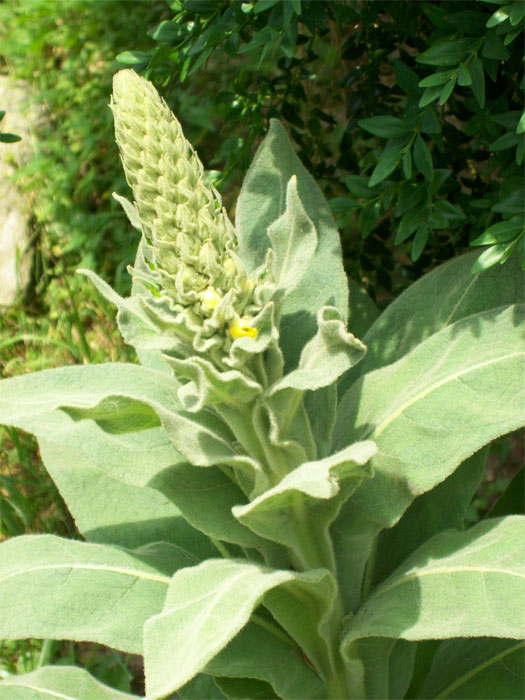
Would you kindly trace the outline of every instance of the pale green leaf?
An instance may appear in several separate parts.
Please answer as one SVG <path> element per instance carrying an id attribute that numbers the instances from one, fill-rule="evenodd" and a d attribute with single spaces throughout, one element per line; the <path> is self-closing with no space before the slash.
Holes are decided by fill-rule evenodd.
<path id="1" fill-rule="evenodd" d="M 397 362 L 365 375 L 352 386 L 340 404 L 334 435 L 334 449 L 365 439 L 373 440 L 378 445 L 378 454 L 373 458 L 374 478 L 363 482 L 346 504 L 335 527 L 336 549 L 342 552 L 360 552 L 361 564 L 346 565 L 345 569 L 358 579 L 352 584 L 345 585 L 345 591 L 356 593 L 372 540 L 381 528 L 393 526 L 416 496 L 429 490 L 452 473 L 458 464 L 491 440 L 520 426 L 523 418 L 523 376 L 525 355 L 521 320 L 522 308 L 517 305 L 474 314 L 447 326 L 424 341 Z"/>
<path id="2" fill-rule="evenodd" d="M 177 378 L 189 380 L 178 391 L 178 397 L 183 407 L 190 412 L 200 411 L 206 406 L 213 406 L 220 404 L 242 405 L 251 401 L 263 391 L 261 385 L 238 370 L 219 372 L 210 361 L 197 356 L 183 360 L 171 357 L 165 356 L 166 362 L 175 369 Z"/>
<path id="3" fill-rule="evenodd" d="M 268 233 L 275 255 L 274 269 L 277 285 L 289 292 L 295 288 L 300 282 L 307 270 L 317 245 L 317 234 L 313 223 L 306 213 L 298 193 L 297 177 L 293 175 L 289 180 L 286 191 L 286 207 L 284 213 L 268 229 Z"/>
<path id="4" fill-rule="evenodd" d="M 266 486 L 266 478 L 257 462 L 253 459 L 238 453 L 234 448 L 234 436 L 222 420 L 208 410 L 192 413 L 179 410 L 180 404 L 176 395 L 181 385 L 163 373 L 133 365 L 115 363 L 104 365 L 73 366 L 14 378 L 0 383 L 0 420 L 34 433 L 38 436 L 57 430 L 57 425 L 64 426 L 68 414 L 80 423 L 91 418 L 114 433 L 125 432 L 128 425 L 135 429 L 146 414 L 152 420 L 153 412 L 160 417 L 168 438 L 185 459 L 198 466 L 225 464 L 245 471 L 248 479 L 262 489 Z M 145 466 L 151 466 L 153 477 L 159 469 L 154 460 L 147 460 Z M 173 464 L 182 460 L 172 449 Z M 126 432 L 126 439 L 133 441 L 134 432 Z M 161 437 L 161 452 L 165 452 L 165 440 Z M 127 465 L 121 464 L 121 470 Z"/>
<path id="5" fill-rule="evenodd" d="M 349 318 L 348 327 L 351 333 L 357 338 L 363 338 L 370 327 L 380 314 L 375 304 L 361 285 L 349 277 L 348 281 L 350 293 L 349 309 Z"/>
<path id="6" fill-rule="evenodd" d="M 372 592 L 349 623 L 342 644 L 342 652 L 348 658 L 352 640 L 373 636 L 412 640 L 441 639 L 465 636 L 488 636 L 517 639 L 523 639 L 525 632 L 525 612 L 522 603 L 525 592 L 525 563 L 523 559 L 523 542 L 525 535 L 525 516 L 513 516 L 481 522 L 466 532 L 448 531 L 437 535 L 422 546 L 386 581 Z"/>
<path id="7" fill-rule="evenodd" d="M 115 200 L 119 202 L 123 209 L 128 219 L 132 226 L 142 232 L 142 226 L 140 218 L 135 205 L 126 198 L 114 192 L 112 195 Z"/>
<path id="8" fill-rule="evenodd" d="M 16 377 L 0 382 L 0 423 L 17 427 L 37 435 L 42 434 L 46 435 L 54 420 L 52 414 L 62 406 L 77 408 L 95 406 L 111 395 L 125 397 L 151 405 L 156 404 L 176 409 L 179 405 L 176 394 L 180 385 L 174 380 L 161 373 L 132 364 L 116 363 L 74 366 L 47 370 L 32 374 Z"/>
<path id="9" fill-rule="evenodd" d="M 318 332 L 304 347 L 300 356 L 298 368 L 288 373 L 270 388 L 271 395 L 285 388 L 291 388 L 303 390 L 314 390 L 332 384 L 342 373 L 361 360 L 366 351 L 366 347 L 350 333 L 348 333 L 337 309 L 333 307 L 323 307 L 317 314 Z"/>
<path id="10" fill-rule="evenodd" d="M 155 394 L 155 385 L 160 378 L 166 388 L 157 392 L 156 399 L 167 389 L 167 397 L 171 402 L 170 379 L 136 366 L 115 364 L 64 368 L 14 378 L 0 383 L 0 422 L 14 425 L 37 434 L 44 463 L 66 501 L 80 531 L 91 541 L 114 543 L 132 547 L 151 541 L 178 538 L 182 529 L 199 551 L 207 550 L 205 540 L 199 542 L 199 534 L 191 531 L 181 519 L 179 510 L 161 494 L 146 485 L 150 480 L 182 459 L 174 450 L 161 427 L 129 433 L 124 436 L 105 432 L 91 420 L 73 422 L 64 411 L 52 409 L 62 400 L 73 402 L 95 400 L 114 390 L 131 391 L 145 378 L 144 384 Z"/>
<path id="11" fill-rule="evenodd" d="M 522 696 L 525 685 L 525 641 L 490 638 L 444 640 L 438 649 L 420 695 L 421 698 L 447 698 L 451 700 L 470 700 L 474 698 L 481 700 L 514 700 Z"/>
<path id="12" fill-rule="evenodd" d="M 248 698 L 251 700 L 278 700 L 278 696 L 273 691 L 271 685 L 266 682 L 250 678 L 229 678 L 224 676 L 215 679 L 215 684 L 225 696 L 231 700 L 245 700 Z M 185 698 L 186 697 L 181 689 L 179 696 Z M 203 700 L 202 696 L 198 699 Z"/>
<path id="13" fill-rule="evenodd" d="M 362 339 L 368 348 L 364 358 L 349 374 L 354 377 L 395 361 L 407 353 L 422 341 L 440 329 L 463 318 L 473 316 L 472 325 L 473 331 L 477 323 L 475 316 L 479 312 L 515 303 L 523 300 L 525 274 L 520 270 L 518 261 L 511 258 L 503 268 L 487 270 L 475 276 L 471 274 L 471 267 L 477 256 L 478 252 L 472 252 L 442 264 L 413 284 L 382 313 Z M 348 375 L 344 380 L 344 385 L 349 386 Z"/>
<path id="14" fill-rule="evenodd" d="M 132 297 L 122 298 L 103 280 L 90 270 L 80 269 L 76 271 L 90 279 L 99 293 L 117 308 L 117 324 L 125 342 L 135 348 L 142 364 L 148 368 L 171 376 L 172 372 L 161 357 L 161 352 L 176 352 L 180 347 L 181 343 L 173 328 L 184 323 L 184 315 L 175 316 L 165 308 L 166 301 L 156 299 L 146 287 L 145 277 L 155 274 L 146 265 L 143 252 L 146 245 L 144 238 L 139 245 L 133 272 Z"/>
<path id="15" fill-rule="evenodd" d="M 178 572 L 173 578 L 167 594 L 163 611 L 149 620 L 145 627 L 145 662 L 147 695 L 153 700 L 174 692 L 205 667 L 235 636 L 247 623 L 254 609 L 271 590 L 277 587 L 286 587 L 292 596 L 297 588 L 303 596 L 308 592 L 315 598 L 319 596 L 328 616 L 332 604 L 335 583 L 327 571 L 319 570 L 303 573 L 275 570 L 242 561 L 230 560 L 210 560 L 198 566 Z M 296 634 L 302 626 L 294 618 L 293 610 L 281 610 L 280 601 L 276 600 L 275 604 L 285 618 L 284 626 L 289 625 Z M 322 639 L 318 636 L 305 642 L 313 650 L 305 649 L 314 664 L 315 651 Z M 316 625 L 319 618 L 316 614 Z"/>
<path id="16" fill-rule="evenodd" d="M 375 445 L 370 442 L 354 444 L 338 453 L 314 462 L 305 462 L 285 476 L 278 484 L 247 504 L 235 506 L 233 510 L 234 515 L 257 534 L 290 547 L 299 552 L 305 552 L 314 546 L 309 540 L 313 528 L 322 532 L 324 553 L 322 556 L 329 562 L 331 549 L 327 533 L 329 525 L 337 514 L 343 499 L 348 497 L 362 479 L 370 476 L 370 472 L 366 465 L 375 452 Z"/>
<path id="17" fill-rule="evenodd" d="M 137 696 L 122 692 L 103 684 L 92 676 L 85 670 L 79 667 L 54 665 L 56 666 L 45 666 L 29 673 L 8 676 L 0 681 L 0 700 L 136 700 Z"/>
<path id="18" fill-rule="evenodd" d="M 464 520 L 467 510 L 483 476 L 488 448 L 483 448 L 462 463 L 449 477 L 429 491 L 416 498 L 397 524 L 393 527 L 382 531 L 379 535 L 373 560 L 368 562 L 366 576 L 367 586 L 374 586 L 388 576 L 414 551 L 428 539 L 441 531 L 453 528 L 460 530 L 464 528 Z"/>
<path id="19" fill-rule="evenodd" d="M 143 560 L 142 550 L 133 552 L 114 547 L 68 540 L 49 535 L 16 537 L 0 544 L 0 598 L 2 602 L 2 615 L 0 619 L 0 637 L 7 639 L 34 637 L 97 642 L 128 652 L 141 654 L 143 649 L 142 629 L 146 619 L 161 611 L 170 578 Z M 182 565 L 187 565 L 188 559 L 183 556 Z M 173 547 L 171 553 L 177 555 L 177 550 Z"/>
<path id="20" fill-rule="evenodd" d="M 335 423 L 337 404 L 337 388 L 334 384 L 311 392 L 307 392 L 304 396 L 304 404 L 309 421 L 313 438 L 317 448 L 317 455 L 321 458 L 328 456 L 331 450 L 332 434 Z"/>
<path id="21" fill-rule="evenodd" d="M 239 239 L 239 253 L 251 271 L 263 263 L 270 243 L 267 232 L 269 227 L 285 212 L 287 184 L 293 175 L 297 176 L 298 193 L 307 215 L 313 223 L 318 236 L 318 247 L 300 284 L 285 298 L 281 326 L 281 344 L 287 360 L 293 366 L 298 360 L 300 350 L 304 344 L 316 331 L 315 318 L 317 311 L 325 305 L 337 306 L 346 321 L 347 315 L 348 291 L 342 263 L 340 241 L 331 213 L 319 188 L 297 157 L 282 125 L 277 120 L 272 120 L 268 134 L 259 149 L 245 178 L 236 208 L 236 228 Z"/>
<path id="22" fill-rule="evenodd" d="M 231 513 L 234 506 L 246 503 L 246 496 L 230 477 L 218 468 L 201 469 L 187 463 L 180 463 L 160 473 L 150 482 L 151 486 L 159 491 L 176 505 L 187 521 L 194 527 L 211 537 L 244 546 L 260 548 L 265 542 L 239 522 Z"/>
<path id="23" fill-rule="evenodd" d="M 218 684 L 214 678 L 205 674 L 199 674 L 183 686 L 177 694 L 170 696 L 170 700 L 177 698 L 181 698 L 184 700 L 203 700 L 209 698 L 213 698 L 213 700 L 224 700 L 230 697 L 222 693 Z"/>
<path id="24" fill-rule="evenodd" d="M 205 671 L 213 676 L 235 678 L 254 678 L 268 682 L 279 696 L 293 700 L 303 700 L 323 697 L 323 684 L 320 678 L 307 664 L 298 646 L 276 626 L 258 618 L 257 622 L 251 622 L 239 632 L 222 651 L 207 664 Z M 267 627 L 260 626 L 259 622 L 266 623 Z"/>
<path id="25" fill-rule="evenodd" d="M 159 430 L 128 434 L 125 440 L 104 432 L 93 421 L 84 421 L 51 432 L 48 437 L 39 437 L 39 445 L 44 463 L 66 502 L 81 533 L 92 542 L 114 544 L 130 548 L 138 547 L 148 543 L 163 540 L 174 544 L 192 554 L 195 563 L 215 553 L 208 540 L 186 523 L 177 507 L 163 493 L 145 484 L 159 474 L 166 474 L 178 460 L 165 435 L 159 441 Z"/>
<path id="26" fill-rule="evenodd" d="M 396 640 L 378 637 L 373 637 L 358 640 L 355 644 L 355 648 L 360 661 L 363 665 L 363 695 L 369 700 L 385 700 L 385 698 L 404 698 L 412 677 L 414 663 L 415 645 L 401 639 Z"/>

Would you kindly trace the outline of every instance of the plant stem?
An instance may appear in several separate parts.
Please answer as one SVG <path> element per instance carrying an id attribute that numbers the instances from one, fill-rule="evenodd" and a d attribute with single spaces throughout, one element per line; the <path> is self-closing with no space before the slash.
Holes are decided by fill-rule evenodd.
<path id="1" fill-rule="evenodd" d="M 223 558 L 228 559 L 232 558 L 230 553 L 227 549 L 222 541 L 216 539 L 216 538 L 211 537 L 209 538 L 214 547 L 216 548 Z"/>

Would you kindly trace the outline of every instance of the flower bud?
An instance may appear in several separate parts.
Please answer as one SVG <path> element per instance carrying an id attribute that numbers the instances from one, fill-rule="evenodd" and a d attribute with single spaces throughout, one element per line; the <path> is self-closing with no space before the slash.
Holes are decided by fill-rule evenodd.
<path id="1" fill-rule="evenodd" d="M 233 229 L 216 190 L 205 185 L 203 164 L 184 137 L 180 124 L 152 85 L 131 70 L 123 70 L 115 75 L 111 107 L 114 113 L 116 137 L 127 180 L 133 191 L 136 209 L 142 225 L 149 252 L 148 264 L 157 275 L 159 296 L 167 297 L 168 306 L 178 314 L 187 314 L 188 324 L 184 334 L 185 344 L 190 332 L 195 350 L 202 346 L 200 339 L 218 335 L 226 353 L 234 339 L 256 336 L 257 331 L 249 322 L 261 309 L 257 302 L 258 282 L 249 279 L 243 264 L 234 252 L 236 243 Z M 177 322 L 175 329 L 183 327 Z"/>

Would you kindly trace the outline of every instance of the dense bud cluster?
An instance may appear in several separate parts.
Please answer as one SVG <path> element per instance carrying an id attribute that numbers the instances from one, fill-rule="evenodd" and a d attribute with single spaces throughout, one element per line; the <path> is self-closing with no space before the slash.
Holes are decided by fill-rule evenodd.
<path id="1" fill-rule="evenodd" d="M 234 251 L 236 244 L 234 229 L 221 203 L 219 193 L 205 184 L 203 165 L 184 136 L 180 124 L 151 84 L 131 70 L 124 70 L 115 75 L 111 105 L 115 120 L 115 132 L 127 180 L 133 191 L 136 206 L 151 259 L 150 263 L 159 274 L 162 281 L 159 293 L 168 296 L 176 312 L 187 312 L 192 326 L 198 326 L 199 336 L 209 337 L 217 333 L 226 335 L 231 339 L 256 335 L 256 329 L 250 326 L 250 320 L 260 309 L 255 282 L 248 278 L 244 265 Z"/>

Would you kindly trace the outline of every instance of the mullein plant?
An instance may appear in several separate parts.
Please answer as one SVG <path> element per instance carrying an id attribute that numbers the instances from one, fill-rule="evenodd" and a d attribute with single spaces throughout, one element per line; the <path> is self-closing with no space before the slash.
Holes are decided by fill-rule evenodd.
<path id="1" fill-rule="evenodd" d="M 147 699 L 164 698 L 349 698 L 517 697 L 522 690 L 524 620 L 523 516 L 516 514 L 515 500 L 504 494 L 489 518 L 465 530 L 465 514 L 483 474 L 487 442 L 520 426 L 523 416 L 523 276 L 516 262 L 471 276 L 472 254 L 452 260 L 418 281 L 381 314 L 361 288 L 345 278 L 338 235 L 320 190 L 298 160 L 280 123 L 273 121 L 243 184 L 233 225 L 175 117 L 150 83 L 127 69 L 116 74 L 112 100 L 116 137 L 133 201 L 115 195 L 142 236 L 132 274 L 132 296 L 123 299 L 91 271 L 82 271 L 118 309 L 117 322 L 125 340 L 136 349 L 141 364 L 109 364 L 62 368 L 0 382 L 0 421 L 36 434 L 44 461 L 70 508 L 85 542 L 45 535 L 14 538 L 0 545 L 0 638 L 37 637 L 91 641 L 144 656 Z M 59 666 L 0 680 L 0 700 L 66 696 L 77 700 L 113 700 L 136 697 L 104 686 L 80 668 Z"/>

